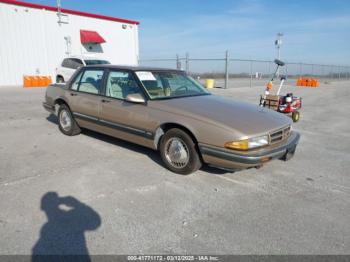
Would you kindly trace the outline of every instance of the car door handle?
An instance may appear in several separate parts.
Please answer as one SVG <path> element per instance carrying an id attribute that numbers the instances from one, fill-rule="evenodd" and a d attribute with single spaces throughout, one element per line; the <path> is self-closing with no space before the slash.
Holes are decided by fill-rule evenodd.
<path id="1" fill-rule="evenodd" d="M 74 93 L 70 93 L 71 96 L 77 96 L 79 94 Z"/>
<path id="2" fill-rule="evenodd" d="M 112 101 L 108 100 L 102 99 L 101 102 L 104 103 L 108 103 Z"/>

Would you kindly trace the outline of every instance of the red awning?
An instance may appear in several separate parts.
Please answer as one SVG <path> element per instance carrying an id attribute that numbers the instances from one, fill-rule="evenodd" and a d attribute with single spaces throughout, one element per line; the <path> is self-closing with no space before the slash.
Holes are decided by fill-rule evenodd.
<path id="1" fill-rule="evenodd" d="M 104 43 L 106 42 L 96 31 L 80 30 L 80 34 L 81 42 L 82 44 L 93 43 Z"/>

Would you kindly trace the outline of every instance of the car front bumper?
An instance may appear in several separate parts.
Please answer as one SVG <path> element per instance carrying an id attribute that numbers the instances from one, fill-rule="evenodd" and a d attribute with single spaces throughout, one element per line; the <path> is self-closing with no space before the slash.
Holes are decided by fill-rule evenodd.
<path id="1" fill-rule="evenodd" d="M 214 166 L 235 170 L 243 169 L 253 167 L 260 167 L 265 163 L 273 159 L 279 159 L 287 161 L 293 156 L 300 138 L 300 134 L 292 130 L 291 134 L 287 140 L 275 145 L 272 145 L 258 150 L 246 151 L 236 151 L 217 147 L 204 144 L 199 144 L 199 148 L 204 162 Z"/>

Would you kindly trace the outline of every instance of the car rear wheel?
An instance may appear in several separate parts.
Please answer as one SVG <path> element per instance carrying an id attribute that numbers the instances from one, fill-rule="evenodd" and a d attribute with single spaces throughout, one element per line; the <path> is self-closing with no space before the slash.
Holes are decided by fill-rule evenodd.
<path id="1" fill-rule="evenodd" d="M 196 171 L 200 168 L 202 164 L 194 142 L 190 136 L 186 132 L 178 128 L 174 128 L 167 131 L 163 136 L 160 143 L 160 151 L 161 157 L 166 167 L 170 170 L 176 173 L 186 175 L 190 174 Z"/>
<path id="2" fill-rule="evenodd" d="M 66 135 L 71 136 L 79 134 L 81 131 L 80 127 L 78 125 L 74 119 L 71 112 L 69 108 L 66 104 L 61 104 L 58 111 L 58 118 L 59 128 L 62 133 Z"/>
<path id="3" fill-rule="evenodd" d="M 64 83 L 64 78 L 61 76 L 57 76 L 56 79 L 56 83 Z"/>

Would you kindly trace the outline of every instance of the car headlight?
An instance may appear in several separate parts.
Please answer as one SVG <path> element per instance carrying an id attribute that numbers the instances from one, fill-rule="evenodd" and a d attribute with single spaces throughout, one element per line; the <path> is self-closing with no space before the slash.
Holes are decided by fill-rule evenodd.
<path id="1" fill-rule="evenodd" d="M 234 141 L 226 142 L 224 146 L 226 148 L 238 150 L 246 150 L 261 147 L 267 145 L 268 145 L 269 141 L 268 135 L 264 135 L 264 136 L 255 137 L 238 141 Z"/>

